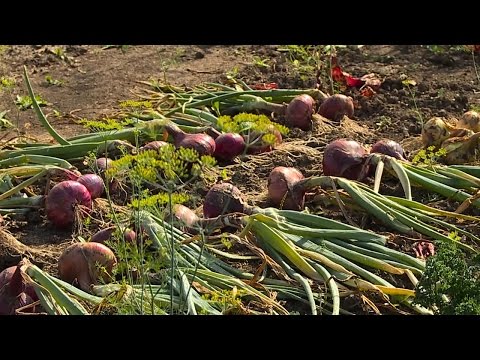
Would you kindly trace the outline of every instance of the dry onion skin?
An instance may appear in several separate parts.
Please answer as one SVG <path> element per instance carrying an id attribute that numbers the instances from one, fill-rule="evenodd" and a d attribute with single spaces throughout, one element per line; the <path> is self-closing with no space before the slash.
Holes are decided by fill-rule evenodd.
<path id="1" fill-rule="evenodd" d="M 432 146 L 440 147 L 444 141 L 450 137 L 450 130 L 452 130 L 451 125 L 447 124 L 442 118 L 438 117 L 433 117 L 423 124 L 421 135 L 423 144 L 425 148 Z"/>
<path id="2" fill-rule="evenodd" d="M 480 132 L 480 115 L 478 112 L 474 111 L 466 111 L 459 120 L 457 124 L 458 127 L 468 129 L 474 132 L 475 133 Z"/>

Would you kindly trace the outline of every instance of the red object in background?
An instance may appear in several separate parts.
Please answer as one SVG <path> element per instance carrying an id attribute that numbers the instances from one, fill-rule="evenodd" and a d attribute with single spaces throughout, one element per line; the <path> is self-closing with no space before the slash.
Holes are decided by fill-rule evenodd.
<path id="1" fill-rule="evenodd" d="M 364 91 L 362 91 L 362 95 L 367 96 L 371 96 L 380 88 L 382 81 L 374 73 L 370 73 L 363 76 L 359 78 L 355 77 L 348 73 L 342 70 L 342 68 L 337 64 L 337 60 L 334 56 L 332 59 L 332 65 L 331 76 L 334 81 L 346 84 L 349 87 L 355 87 L 357 88 L 368 87 L 371 89 Z"/>
<path id="2" fill-rule="evenodd" d="M 278 89 L 278 84 L 276 83 L 258 83 L 260 84 L 255 84 L 251 86 L 253 89 L 258 90 L 265 90 Z"/>
<path id="3" fill-rule="evenodd" d="M 375 95 L 376 93 L 370 86 L 366 86 L 360 90 L 361 95 L 365 97 L 369 97 Z"/>
<path id="4" fill-rule="evenodd" d="M 414 245 L 413 249 L 417 257 L 418 258 L 425 259 L 430 256 L 434 256 L 435 252 L 433 243 L 429 242 L 421 241 L 423 242 L 416 242 Z"/>

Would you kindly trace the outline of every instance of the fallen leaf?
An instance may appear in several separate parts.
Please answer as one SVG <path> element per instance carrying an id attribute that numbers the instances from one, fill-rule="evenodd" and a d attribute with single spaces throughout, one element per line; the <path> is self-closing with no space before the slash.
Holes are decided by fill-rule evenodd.
<path id="1" fill-rule="evenodd" d="M 195 281 L 192 282 L 192 287 L 198 292 L 201 294 L 210 294 L 211 292 L 210 290 L 199 283 Z"/>
<path id="2" fill-rule="evenodd" d="M 434 245 L 430 242 L 423 241 L 421 242 L 416 242 L 414 245 L 413 249 L 417 257 L 418 258 L 425 259 L 430 256 L 433 256 L 435 253 Z"/>
<path id="3" fill-rule="evenodd" d="M 402 85 L 407 86 L 416 86 L 417 84 L 415 80 L 407 79 L 402 81 Z"/>
<path id="4" fill-rule="evenodd" d="M 332 58 L 332 65 L 331 75 L 333 80 L 337 82 L 346 84 L 348 87 L 352 87 L 361 88 L 364 86 L 368 86 L 372 88 L 372 90 L 378 90 L 380 87 L 382 82 L 380 78 L 376 75 L 374 73 L 370 73 L 362 76 L 361 78 L 355 77 L 348 73 L 342 70 L 342 69 L 337 63 L 337 58 Z"/>
<path id="5" fill-rule="evenodd" d="M 365 97 L 370 97 L 376 94 L 376 92 L 369 86 L 364 86 L 360 91 L 361 95 Z"/>

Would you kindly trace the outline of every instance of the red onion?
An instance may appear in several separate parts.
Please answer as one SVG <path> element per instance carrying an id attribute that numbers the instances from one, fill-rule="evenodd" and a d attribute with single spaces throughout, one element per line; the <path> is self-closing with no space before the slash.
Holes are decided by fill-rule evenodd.
<path id="1" fill-rule="evenodd" d="M 134 230 L 130 229 L 126 228 L 128 229 L 125 229 L 123 235 L 125 242 L 135 243 L 136 241 L 136 234 Z"/>
<path id="2" fill-rule="evenodd" d="M 101 158 L 97 158 L 96 162 L 96 166 L 99 171 L 102 172 L 103 172 L 108 169 L 111 165 L 111 163 L 113 160 L 108 158 L 102 157 Z"/>
<path id="3" fill-rule="evenodd" d="M 293 127 L 297 127 L 303 130 L 310 130 L 312 127 L 312 116 L 314 112 L 314 108 L 315 102 L 311 96 L 307 94 L 303 94 L 298 96 L 297 96 L 288 104 L 286 112 L 286 118 L 287 124 Z"/>
<path id="4" fill-rule="evenodd" d="M 168 142 L 162 141 L 151 141 L 140 148 L 141 151 L 150 150 L 157 150 L 157 151 L 162 147 L 168 145 Z"/>
<path id="5" fill-rule="evenodd" d="M 57 227 L 66 227 L 74 222 L 77 206 L 80 205 L 84 207 L 86 211 L 92 210 L 92 202 L 90 193 L 84 185 L 76 181 L 67 180 L 59 183 L 52 188 L 46 197 L 45 206 L 47 218 Z"/>
<path id="6" fill-rule="evenodd" d="M 90 242 L 94 242 L 103 244 L 110 239 L 116 228 L 115 226 L 113 226 L 100 230 L 96 233 L 90 238 Z M 124 240 L 127 242 L 134 243 L 136 240 L 136 232 L 131 229 L 125 229 L 123 233 Z"/>
<path id="7" fill-rule="evenodd" d="M 369 153 L 378 153 L 385 154 L 400 160 L 405 160 L 405 152 L 400 144 L 392 140 L 386 139 L 382 139 L 384 140 L 380 140 L 373 145 Z"/>
<path id="8" fill-rule="evenodd" d="M 268 196 L 273 205 L 277 207 L 281 207 L 282 209 L 297 210 L 301 210 L 304 206 L 305 190 L 293 187 L 296 183 L 304 178 L 303 174 L 295 168 L 279 166 L 273 169 L 268 178 Z"/>
<path id="9" fill-rule="evenodd" d="M 215 151 L 215 143 L 214 139 L 210 136 L 206 134 L 192 134 L 186 133 L 173 123 L 168 123 L 170 124 L 165 125 L 165 131 L 173 137 L 174 143 L 176 148 L 184 147 L 193 149 L 197 151 L 200 156 L 205 155 L 213 155 Z"/>
<path id="10" fill-rule="evenodd" d="M 86 174 L 81 176 L 76 180 L 80 183 L 86 187 L 90 193 L 92 199 L 98 198 L 99 197 L 103 194 L 104 188 L 104 183 L 103 179 L 99 176 L 95 174 Z"/>
<path id="11" fill-rule="evenodd" d="M 113 267 L 118 263 L 114 254 L 107 246 L 100 243 L 92 242 L 86 242 L 82 243 L 77 243 L 70 246 L 63 252 L 58 261 L 58 269 L 60 278 L 69 283 L 77 285 L 83 290 L 89 292 L 91 285 L 97 284 L 100 280 L 107 281 L 111 278 Z"/>
<path id="12" fill-rule="evenodd" d="M 22 269 L 21 271 L 22 261 L 16 266 L 9 267 L 0 272 L 0 315 L 11 315 L 15 314 L 15 310 L 32 303 L 39 299 L 33 287 L 26 282 L 22 275 Z M 33 311 L 33 308 L 28 311 Z"/>
<path id="13" fill-rule="evenodd" d="M 196 233 L 195 226 L 198 222 L 199 218 L 194 211 L 183 205 L 179 204 L 175 204 L 172 209 L 173 211 L 174 221 L 179 223 L 180 227 L 187 231 L 191 233 Z M 166 220 L 169 221 L 170 218 L 167 214 Z"/>
<path id="14" fill-rule="evenodd" d="M 331 176 L 345 177 L 346 179 L 361 180 L 359 177 L 363 170 L 366 175 L 369 169 L 363 169 L 368 153 L 366 149 L 359 143 L 353 140 L 341 139 L 333 141 L 327 145 L 324 151 L 323 162 L 323 171 L 324 175 Z"/>
<path id="15" fill-rule="evenodd" d="M 240 134 L 234 133 L 225 133 L 218 136 L 215 140 L 215 149 L 214 156 L 219 159 L 224 160 L 232 160 L 237 156 L 243 153 L 245 149 L 245 143 L 244 139 Z"/>
<path id="16" fill-rule="evenodd" d="M 354 110 L 353 99 L 342 94 L 336 94 L 329 97 L 323 101 L 319 109 L 318 113 L 322 116 L 328 119 L 335 121 L 339 121 L 345 115 L 351 118 L 353 116 Z"/>
<path id="17" fill-rule="evenodd" d="M 212 218 L 223 214 L 227 214 L 235 212 L 248 213 L 249 207 L 244 199 L 242 194 L 238 188 L 229 183 L 220 183 L 212 186 L 212 187 L 206 195 L 203 207 L 203 213 L 205 218 Z"/>
<path id="18" fill-rule="evenodd" d="M 89 241 L 92 242 L 100 243 L 104 243 L 111 238 L 112 235 L 115 230 L 115 226 L 113 226 L 100 230 L 93 235 L 91 237 Z"/>

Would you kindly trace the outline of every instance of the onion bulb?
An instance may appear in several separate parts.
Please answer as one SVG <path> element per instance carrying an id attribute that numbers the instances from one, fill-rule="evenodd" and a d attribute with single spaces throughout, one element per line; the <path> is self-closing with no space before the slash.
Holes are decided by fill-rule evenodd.
<path id="1" fill-rule="evenodd" d="M 341 139 L 333 141 L 327 145 L 324 151 L 323 162 L 323 175 L 343 177 L 354 180 L 363 180 L 358 178 L 362 173 L 367 174 L 369 169 L 364 169 L 364 164 L 369 152 L 359 143 L 353 140 Z"/>
<path id="2" fill-rule="evenodd" d="M 210 136 L 206 134 L 199 133 L 193 134 L 186 133 L 173 123 L 169 123 L 165 125 L 165 131 L 173 137 L 174 143 L 176 148 L 184 147 L 193 149 L 197 151 L 200 156 L 205 155 L 213 155 L 215 151 L 215 143 L 214 139 Z"/>
<path id="3" fill-rule="evenodd" d="M 342 94 L 336 94 L 329 97 L 323 101 L 319 108 L 318 113 L 322 116 L 330 120 L 339 121 L 346 115 L 350 118 L 353 116 L 354 112 L 353 98 L 349 97 Z"/>
<path id="4" fill-rule="evenodd" d="M 76 180 L 80 183 L 86 187 L 90 193 L 92 199 L 98 198 L 99 197 L 103 194 L 104 188 L 104 183 L 103 179 L 99 176 L 95 174 L 86 174 L 81 176 Z"/>
<path id="5" fill-rule="evenodd" d="M 392 140 L 386 139 L 382 139 L 375 143 L 370 149 L 370 153 L 378 153 L 385 154 L 400 160 L 404 160 L 406 159 L 404 150 L 402 146 L 398 143 Z"/>
<path id="6" fill-rule="evenodd" d="M 234 212 L 247 213 L 249 207 L 244 199 L 240 189 L 229 183 L 220 183 L 212 186 L 205 198 L 203 208 L 203 213 L 205 218 L 212 218 L 220 215 L 232 213 Z"/>
<path id="7" fill-rule="evenodd" d="M 265 131 L 263 132 L 252 131 L 246 138 L 247 148 L 247 154 L 258 154 L 266 152 L 272 151 L 274 147 L 282 143 L 283 139 L 281 134 L 279 130 L 274 127 L 273 125 L 269 125 Z M 274 139 L 273 144 L 265 142 L 262 137 L 267 134 L 274 134 Z"/>
<path id="8" fill-rule="evenodd" d="M 224 133 L 215 138 L 215 149 L 214 156 L 219 159 L 224 160 L 232 160 L 237 156 L 243 153 L 245 149 L 245 143 L 244 139 L 240 134 L 234 133 Z"/>
<path id="9" fill-rule="evenodd" d="M 157 150 L 157 151 L 162 147 L 168 145 L 168 142 L 162 141 L 152 141 L 150 142 L 149 142 L 140 148 L 141 151 L 150 150 Z"/>
<path id="10" fill-rule="evenodd" d="M 268 196 L 272 204 L 283 209 L 294 210 L 300 210 L 304 208 L 305 190 L 302 188 L 295 188 L 294 185 L 304 178 L 303 174 L 295 168 L 279 166 L 273 169 L 270 174 L 268 180 Z"/>
<path id="11" fill-rule="evenodd" d="M 450 131 L 454 128 L 439 117 L 433 117 L 423 124 L 421 135 L 423 144 L 425 148 L 431 146 L 440 146 L 444 141 L 450 137 Z"/>
<path id="12" fill-rule="evenodd" d="M 174 226 L 179 225 L 180 228 L 191 233 L 196 233 L 195 227 L 199 219 L 195 212 L 189 208 L 183 205 L 179 204 L 175 204 L 172 209 L 173 211 Z M 166 221 L 170 221 L 170 217 L 167 213 Z"/>
<path id="13" fill-rule="evenodd" d="M 63 252 L 58 261 L 58 271 L 61 279 L 69 283 L 76 285 L 81 289 L 90 293 L 91 286 L 97 284 L 102 280 L 107 281 L 111 278 L 113 268 L 117 263 L 116 257 L 110 248 L 100 243 L 92 242 L 84 242 L 82 243 L 76 243 L 70 246 Z"/>
<path id="14" fill-rule="evenodd" d="M 78 206 L 82 206 L 85 211 L 90 211 L 92 207 L 92 202 L 90 193 L 84 185 L 76 181 L 67 180 L 56 184 L 49 192 L 46 198 L 45 205 L 47 218 L 57 227 L 66 227 L 70 225 L 74 222 L 76 213 Z"/>
<path id="15" fill-rule="evenodd" d="M 106 241 L 110 240 L 113 234 L 117 228 L 116 226 L 111 226 L 104 229 L 100 230 L 96 233 L 90 238 L 90 242 L 102 243 L 103 245 Z M 130 243 L 134 243 L 136 240 L 136 234 L 134 230 L 126 228 L 123 232 L 123 237 L 125 241 L 126 242 Z"/>
<path id="16" fill-rule="evenodd" d="M 99 171 L 99 172 L 103 172 L 107 170 L 111 165 L 112 159 L 103 157 L 101 157 L 96 159 L 96 166 Z"/>
<path id="17" fill-rule="evenodd" d="M 297 96 L 291 100 L 287 107 L 286 114 L 286 121 L 289 126 L 299 128 L 303 130 L 310 130 L 312 127 L 312 116 L 314 112 L 314 108 L 315 102 L 311 96 L 307 94 L 303 94 Z"/>
<path id="18" fill-rule="evenodd" d="M 17 309 L 33 303 L 39 299 L 33 287 L 27 283 L 22 274 L 22 261 L 18 265 L 9 267 L 3 270 L 0 274 L 0 315 L 13 315 Z M 34 308 L 30 309 L 30 313 Z"/>
<path id="19" fill-rule="evenodd" d="M 458 127 L 467 129 L 471 130 L 476 133 L 480 131 L 480 115 L 478 112 L 474 111 L 469 111 L 465 113 L 464 113 L 458 122 Z"/>

